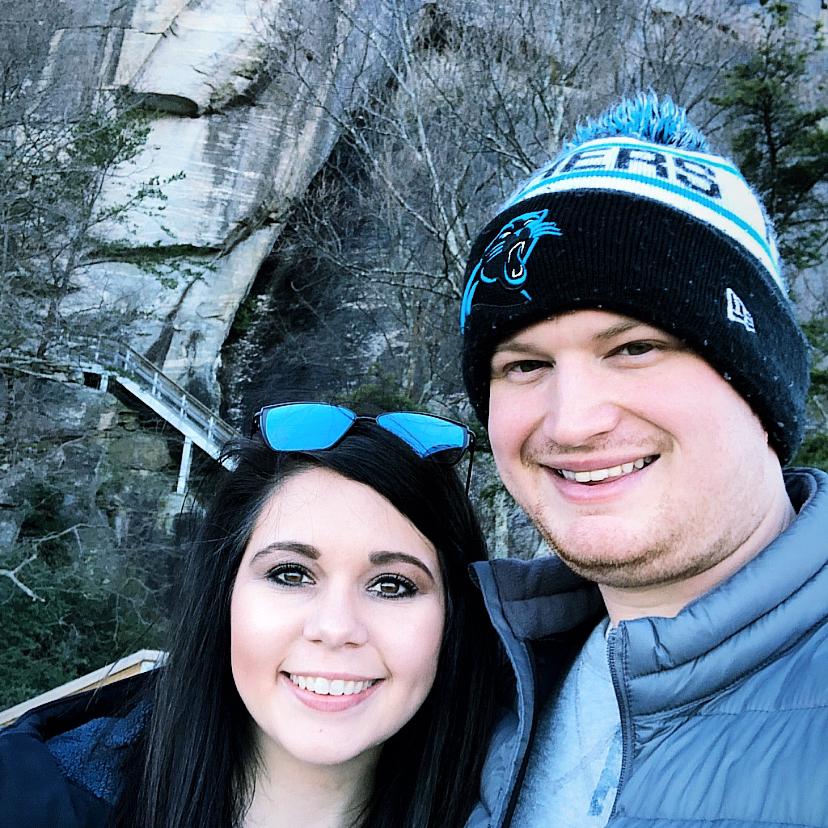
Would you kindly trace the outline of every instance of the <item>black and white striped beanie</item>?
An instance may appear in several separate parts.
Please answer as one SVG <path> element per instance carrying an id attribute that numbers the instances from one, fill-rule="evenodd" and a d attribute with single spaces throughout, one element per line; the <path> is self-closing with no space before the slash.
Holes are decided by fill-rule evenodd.
<path id="1" fill-rule="evenodd" d="M 476 238 L 468 263 L 460 319 L 463 336 L 463 373 L 468 395 L 482 423 L 487 423 L 491 355 L 498 343 L 535 322 L 576 309 L 602 309 L 634 317 L 681 338 L 727 379 L 760 417 L 783 464 L 789 461 L 802 440 L 809 373 L 807 343 L 797 323 L 782 273 L 771 224 L 761 203 L 734 164 L 710 151 L 706 140 L 687 120 L 685 111 L 670 100 L 650 93 L 623 102 L 580 128 L 558 156 L 527 180 Z"/>

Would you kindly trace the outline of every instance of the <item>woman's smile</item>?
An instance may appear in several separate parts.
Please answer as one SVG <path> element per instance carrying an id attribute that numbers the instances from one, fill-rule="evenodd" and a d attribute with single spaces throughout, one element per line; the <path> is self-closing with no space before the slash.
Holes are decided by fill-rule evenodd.
<path id="1" fill-rule="evenodd" d="M 338 713 L 351 710 L 371 698 L 381 685 L 381 680 L 346 680 L 339 679 L 329 680 L 323 677 L 289 675 L 282 672 L 279 678 L 283 681 L 287 679 L 288 688 L 302 704 L 313 710 L 325 713 Z"/>
<path id="2" fill-rule="evenodd" d="M 292 673 L 288 674 L 291 682 L 302 689 L 318 695 L 330 695 L 335 696 L 359 694 L 378 682 L 381 679 L 339 678 L 326 677 L 314 674 L 308 675 L 300 675 Z"/>

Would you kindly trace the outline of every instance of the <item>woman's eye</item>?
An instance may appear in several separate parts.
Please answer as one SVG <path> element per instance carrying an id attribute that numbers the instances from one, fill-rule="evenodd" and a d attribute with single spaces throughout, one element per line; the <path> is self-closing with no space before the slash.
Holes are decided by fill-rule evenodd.
<path id="1" fill-rule="evenodd" d="M 291 587 L 303 586 L 314 582 L 310 574 L 305 568 L 298 565 L 284 564 L 275 567 L 268 572 L 268 579 L 280 585 Z"/>
<path id="2" fill-rule="evenodd" d="M 383 575 L 374 580 L 368 587 L 368 591 L 379 597 L 393 599 L 409 597 L 414 595 L 419 591 L 416 585 L 410 580 L 400 575 Z"/>

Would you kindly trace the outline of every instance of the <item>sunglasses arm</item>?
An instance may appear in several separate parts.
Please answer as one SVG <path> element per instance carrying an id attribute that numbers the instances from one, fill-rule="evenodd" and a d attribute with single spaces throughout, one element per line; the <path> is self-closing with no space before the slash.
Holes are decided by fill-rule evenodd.
<path id="1" fill-rule="evenodd" d="M 470 490 L 470 484 L 472 472 L 475 449 L 475 442 L 473 434 L 472 435 L 470 441 L 468 450 L 469 454 L 467 472 L 467 477 L 465 487 L 466 496 L 468 495 Z"/>

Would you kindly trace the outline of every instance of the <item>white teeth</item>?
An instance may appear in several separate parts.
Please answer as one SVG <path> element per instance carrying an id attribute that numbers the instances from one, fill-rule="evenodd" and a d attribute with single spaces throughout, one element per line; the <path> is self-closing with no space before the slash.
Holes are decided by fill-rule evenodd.
<path id="1" fill-rule="evenodd" d="M 360 681 L 335 679 L 329 680 L 323 677 L 304 676 L 296 674 L 289 674 L 290 681 L 302 689 L 318 694 L 337 696 L 359 694 L 374 684 L 377 680 L 368 680 Z"/>
<path id="2" fill-rule="evenodd" d="M 565 469 L 557 469 L 561 476 L 567 480 L 583 483 L 594 482 L 599 482 L 609 478 L 619 477 L 630 473 L 634 470 L 640 469 L 652 462 L 656 456 L 654 455 L 644 458 L 640 458 L 634 461 L 617 465 L 612 467 L 587 471 L 573 471 Z"/>

